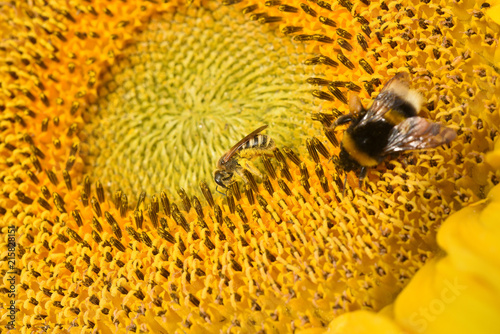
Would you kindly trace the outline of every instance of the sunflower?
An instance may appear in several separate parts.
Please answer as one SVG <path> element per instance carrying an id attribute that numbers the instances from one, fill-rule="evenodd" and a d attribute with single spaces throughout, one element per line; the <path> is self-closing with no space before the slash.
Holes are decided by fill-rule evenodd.
<path id="1" fill-rule="evenodd" d="M 335 2 L 317 1 L 147 1 L 34 1 L 1 3 L 0 123 L 2 246 L 1 326 L 6 329 L 26 332 L 243 332 L 417 332 L 498 330 L 498 215 L 498 123 L 498 7 L 488 3 L 423 1 L 380 2 L 340 0 Z M 353 172 L 346 175 L 335 163 L 342 132 L 326 130 L 334 118 L 349 112 L 348 96 L 355 93 L 368 106 L 387 80 L 400 72 L 409 72 L 413 87 L 427 99 L 420 115 L 455 129 L 458 135 L 447 147 L 402 154 L 370 170 L 362 188 Z M 218 158 L 245 135 L 262 125 L 269 125 L 265 133 L 278 144 L 272 156 L 262 156 L 255 162 L 263 177 L 247 175 L 248 183 L 238 179 L 224 195 L 217 194 L 212 174 Z"/>

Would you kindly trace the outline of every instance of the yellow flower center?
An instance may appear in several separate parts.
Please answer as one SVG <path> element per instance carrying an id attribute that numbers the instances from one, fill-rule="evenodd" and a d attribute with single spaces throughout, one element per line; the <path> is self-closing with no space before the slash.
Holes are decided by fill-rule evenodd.
<path id="1" fill-rule="evenodd" d="M 127 47 L 120 59 L 104 74 L 98 100 L 90 109 L 92 122 L 87 126 L 89 151 L 86 157 L 89 173 L 96 179 L 106 180 L 106 184 L 114 190 L 122 189 L 126 193 L 134 195 L 143 190 L 149 193 L 158 193 L 163 190 L 175 191 L 178 187 L 196 186 L 200 180 L 210 180 L 218 158 L 252 129 L 264 124 L 272 125 L 268 131 L 278 143 L 293 147 L 301 144 L 299 133 L 306 133 L 312 128 L 309 113 L 312 97 L 304 83 L 306 66 L 302 62 L 306 57 L 302 43 L 292 44 L 290 40 L 278 37 L 274 31 L 264 31 L 263 26 L 245 20 L 241 14 L 231 7 L 217 7 L 213 8 L 198 7 L 185 13 L 166 14 L 147 25 L 146 30 L 138 33 L 133 43 Z"/>

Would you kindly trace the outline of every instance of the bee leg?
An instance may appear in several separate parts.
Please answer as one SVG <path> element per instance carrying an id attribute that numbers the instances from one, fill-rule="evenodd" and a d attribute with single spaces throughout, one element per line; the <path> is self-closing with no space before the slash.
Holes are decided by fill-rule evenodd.
<path id="1" fill-rule="evenodd" d="M 348 114 L 339 117 L 333 122 L 329 128 L 326 128 L 330 131 L 334 131 L 337 126 L 346 124 L 356 119 L 356 115 L 352 114 Z"/>
<path id="2" fill-rule="evenodd" d="M 341 125 L 346 124 L 352 121 L 355 117 L 355 115 L 351 114 L 346 114 L 348 115 L 344 115 L 338 118 L 335 123 L 337 124 L 335 125 Z"/>
<path id="3" fill-rule="evenodd" d="M 243 168 L 239 168 L 235 170 L 235 173 L 243 180 L 245 184 L 248 184 L 248 179 L 245 175 L 244 170 Z"/>
<path id="4" fill-rule="evenodd" d="M 329 130 L 333 130 L 337 126 L 346 124 L 350 122 L 359 117 L 362 113 L 366 111 L 363 106 L 361 101 L 358 95 L 350 95 L 349 106 L 350 110 L 349 114 L 338 117 L 335 121 L 330 127 Z"/>
<path id="5" fill-rule="evenodd" d="M 346 171 L 345 175 L 343 187 L 343 198 L 345 198 L 345 195 L 347 183 L 347 173 Z"/>
<path id="6" fill-rule="evenodd" d="M 241 159 L 239 162 L 241 166 L 252 174 L 260 178 L 262 178 L 262 174 L 260 172 L 254 165 L 250 160 L 245 159 Z"/>
<path id="7" fill-rule="evenodd" d="M 367 167 L 362 167 L 360 171 L 359 178 L 359 188 L 362 189 L 364 178 L 366 177 L 368 169 Z"/>

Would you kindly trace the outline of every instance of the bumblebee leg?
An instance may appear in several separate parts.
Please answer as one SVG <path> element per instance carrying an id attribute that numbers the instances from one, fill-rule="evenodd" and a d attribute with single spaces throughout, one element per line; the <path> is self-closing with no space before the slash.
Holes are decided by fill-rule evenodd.
<path id="1" fill-rule="evenodd" d="M 362 189 L 364 178 L 366 177 L 368 169 L 367 167 L 362 167 L 359 175 L 359 188 Z"/>
<path id="2" fill-rule="evenodd" d="M 338 126 L 346 124 L 359 117 L 361 113 L 365 110 L 360 99 L 358 95 L 354 95 L 352 94 L 351 93 L 349 101 L 349 106 L 350 112 L 349 114 L 338 117 L 335 121 L 330 127 L 330 130 L 336 129 L 334 128 Z"/>
<path id="3" fill-rule="evenodd" d="M 340 116 L 340 117 L 336 119 L 334 123 L 333 122 L 329 129 L 330 130 L 334 130 L 337 126 L 349 123 L 350 122 L 356 118 L 356 116 L 352 114 L 348 114 L 346 115 Z"/>
<path id="4" fill-rule="evenodd" d="M 345 175 L 343 187 L 343 198 L 345 198 L 345 195 L 347 183 L 347 173 L 346 171 Z"/>

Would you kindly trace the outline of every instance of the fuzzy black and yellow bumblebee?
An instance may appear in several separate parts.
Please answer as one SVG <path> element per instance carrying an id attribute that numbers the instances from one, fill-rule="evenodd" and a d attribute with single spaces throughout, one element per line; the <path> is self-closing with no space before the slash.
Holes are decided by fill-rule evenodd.
<path id="1" fill-rule="evenodd" d="M 255 130 L 243 138 L 236 144 L 218 160 L 217 167 L 214 173 L 214 179 L 217 185 L 227 189 L 233 182 L 233 177 L 235 173 L 246 182 L 248 181 L 244 173 L 244 169 L 260 178 L 261 174 L 251 161 L 255 157 L 263 155 L 272 155 L 275 148 L 276 147 L 273 139 L 266 135 L 259 133 L 269 126 L 265 125 Z"/>
<path id="2" fill-rule="evenodd" d="M 434 148 L 451 142 L 456 136 L 456 132 L 452 129 L 418 116 L 424 99 L 417 91 L 410 89 L 410 82 L 408 73 L 399 73 L 387 82 L 368 110 L 364 108 L 358 96 L 352 96 L 349 102 L 350 114 L 339 117 L 330 127 L 329 131 L 340 125 L 350 123 L 349 127 L 345 130 L 337 163 L 344 171 L 360 170 L 359 177 L 359 184 L 361 185 L 369 167 L 375 167 L 391 154 L 411 150 Z"/>

